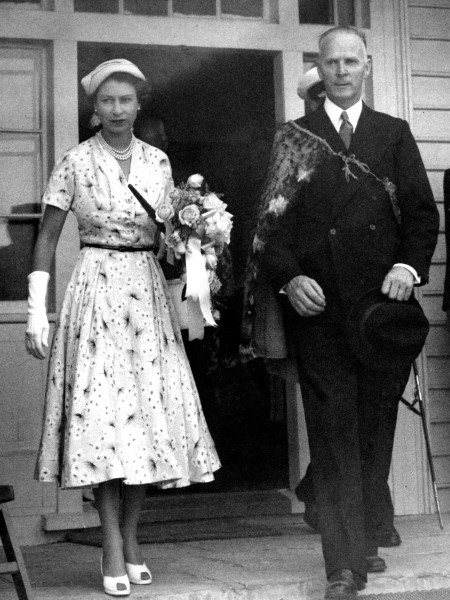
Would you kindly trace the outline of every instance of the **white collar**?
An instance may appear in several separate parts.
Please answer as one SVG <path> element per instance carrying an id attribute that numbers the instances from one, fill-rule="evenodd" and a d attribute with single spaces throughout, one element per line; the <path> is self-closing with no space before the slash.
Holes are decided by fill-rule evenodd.
<path id="1" fill-rule="evenodd" d="M 341 115 L 343 109 L 333 103 L 327 96 L 324 103 L 324 108 L 332 123 L 338 133 L 342 122 Z M 361 98 L 359 101 L 346 110 L 350 121 L 353 127 L 353 131 L 355 131 L 362 111 L 363 104 Z"/>

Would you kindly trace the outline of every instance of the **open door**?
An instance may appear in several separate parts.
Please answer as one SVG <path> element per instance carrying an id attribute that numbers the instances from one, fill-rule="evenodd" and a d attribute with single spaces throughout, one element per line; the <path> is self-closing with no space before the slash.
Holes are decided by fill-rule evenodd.
<path id="1" fill-rule="evenodd" d="M 142 102 L 135 135 L 165 149 L 171 161 L 175 183 L 179 184 L 193 173 L 202 173 L 213 191 L 221 193 L 234 217 L 229 272 L 225 274 L 227 297 L 219 328 L 206 328 L 205 340 L 185 343 L 197 384 L 206 418 L 223 464 L 212 483 L 194 485 L 188 488 L 162 492 L 149 486 L 150 505 L 172 495 L 168 517 L 181 518 L 174 497 L 183 497 L 182 505 L 186 508 L 186 495 L 201 494 L 200 500 L 192 503 L 192 515 L 210 514 L 208 506 L 212 502 L 224 514 L 248 514 L 250 503 L 260 512 L 290 512 L 290 502 L 278 490 L 289 487 L 289 468 L 284 385 L 282 380 L 268 373 L 262 361 L 241 362 L 238 354 L 244 271 L 253 220 L 252 216 L 266 172 L 275 128 L 274 59 L 271 53 L 159 47 L 140 47 L 81 43 L 79 47 L 79 79 L 102 61 L 121 56 L 135 62 L 147 77 L 151 87 L 150 97 Z M 92 108 L 83 96 L 80 105 L 80 141 L 93 134 L 89 126 Z M 183 510 L 184 517 L 189 519 L 189 511 Z"/>

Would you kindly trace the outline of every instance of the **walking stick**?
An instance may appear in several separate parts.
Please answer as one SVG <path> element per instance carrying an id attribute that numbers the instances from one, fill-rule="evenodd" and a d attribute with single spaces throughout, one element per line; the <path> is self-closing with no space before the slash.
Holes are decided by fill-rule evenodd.
<path id="1" fill-rule="evenodd" d="M 439 522 L 441 529 L 444 529 L 440 507 L 435 473 L 430 441 L 426 417 L 425 406 L 421 391 L 417 364 L 415 360 L 412 363 L 415 383 L 414 397 L 414 401 L 411 403 L 402 397 L 401 400 L 407 407 L 410 410 L 421 417 L 428 461 L 433 487 L 434 496 Z M 415 408 L 417 404 L 420 408 Z"/>

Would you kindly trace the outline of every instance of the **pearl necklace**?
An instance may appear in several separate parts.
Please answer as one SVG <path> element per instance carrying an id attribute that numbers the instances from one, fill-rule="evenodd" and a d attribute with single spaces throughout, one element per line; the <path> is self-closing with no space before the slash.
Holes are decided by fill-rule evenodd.
<path id="1" fill-rule="evenodd" d="M 136 139 L 133 134 L 129 146 L 123 150 L 118 150 L 109 145 L 103 137 L 100 131 L 98 135 L 99 141 L 102 147 L 108 152 L 116 159 L 120 161 L 124 161 L 128 160 L 131 156 L 136 143 Z"/>

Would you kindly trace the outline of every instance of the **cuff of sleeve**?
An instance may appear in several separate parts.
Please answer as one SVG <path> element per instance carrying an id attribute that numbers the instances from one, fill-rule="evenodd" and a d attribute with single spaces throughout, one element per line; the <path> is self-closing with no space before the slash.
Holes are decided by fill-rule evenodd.
<path id="1" fill-rule="evenodd" d="M 417 272 L 414 268 L 407 264 L 403 263 L 397 263 L 393 265 L 395 266 L 400 266 L 406 269 L 413 275 L 414 279 L 414 284 L 418 285 L 421 283 L 421 279 Z"/>

